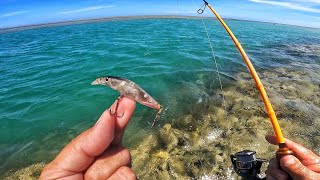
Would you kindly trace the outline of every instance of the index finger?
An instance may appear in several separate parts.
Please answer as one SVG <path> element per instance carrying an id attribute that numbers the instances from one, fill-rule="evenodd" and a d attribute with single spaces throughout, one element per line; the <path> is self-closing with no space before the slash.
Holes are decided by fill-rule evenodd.
<path id="1" fill-rule="evenodd" d="M 312 151 L 304 147 L 303 146 L 288 139 L 285 139 L 285 143 L 289 149 L 291 149 L 294 153 L 296 157 L 302 161 L 305 160 L 312 158 L 316 156 Z M 265 137 L 268 142 L 275 145 L 278 145 L 278 143 L 275 136 L 270 135 L 266 135 L 266 137 Z"/>
<path id="2" fill-rule="evenodd" d="M 123 97 L 120 101 L 118 106 L 118 110 L 117 114 L 123 114 L 123 116 L 119 117 L 115 116 L 116 119 L 115 124 L 115 130 L 114 139 L 112 143 L 112 145 L 122 145 L 122 138 L 126 127 L 130 120 L 136 106 L 136 101 L 130 99 L 125 97 Z M 113 107 L 110 108 L 114 109 Z"/>

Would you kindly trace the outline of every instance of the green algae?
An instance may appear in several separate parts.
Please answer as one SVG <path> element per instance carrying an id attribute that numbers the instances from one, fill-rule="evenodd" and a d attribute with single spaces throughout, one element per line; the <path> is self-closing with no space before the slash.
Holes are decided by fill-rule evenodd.
<path id="1" fill-rule="evenodd" d="M 24 168 L 14 172 L 9 172 L 4 178 L 4 180 L 34 180 L 38 179 L 45 165 L 44 163 L 37 163 L 39 164 L 34 164 L 30 166 Z"/>
<path id="2" fill-rule="evenodd" d="M 231 169 L 232 165 L 229 159 L 230 154 L 246 149 L 255 150 L 259 157 L 269 159 L 274 156 L 277 146 L 270 145 L 264 138 L 266 134 L 273 134 L 271 124 L 263 105 L 261 99 L 249 74 L 245 73 L 240 73 L 236 76 L 238 81 L 231 86 L 226 87 L 223 92 L 226 102 L 221 101 L 222 92 L 215 92 L 215 95 L 210 101 L 195 105 L 194 109 L 188 114 L 172 120 L 172 124 L 166 124 L 158 131 L 160 132 L 147 136 L 140 145 L 131 149 L 132 157 L 132 166 L 137 175 L 141 179 L 204 179 L 208 178 L 231 179 L 238 177 Z M 304 72 L 292 69 L 279 68 L 272 71 L 263 71 L 261 76 L 265 83 L 276 111 L 279 118 L 279 122 L 285 136 L 306 146 L 319 154 L 319 142 L 320 140 L 318 130 L 319 126 L 318 109 L 320 87 L 318 82 L 312 81 L 314 74 Z M 312 108 L 304 108 L 304 106 L 315 106 Z M 263 171 L 267 168 L 265 164 Z M 282 78 L 286 78 L 285 82 Z M 150 147 L 153 143 L 153 148 Z"/>

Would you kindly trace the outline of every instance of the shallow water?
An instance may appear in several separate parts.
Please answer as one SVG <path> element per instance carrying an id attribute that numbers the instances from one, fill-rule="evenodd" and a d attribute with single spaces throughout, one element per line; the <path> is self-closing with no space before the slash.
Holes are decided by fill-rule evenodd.
<path id="1" fill-rule="evenodd" d="M 243 62 L 230 39 L 218 23 L 213 20 L 205 20 L 209 30 L 219 68 L 222 73 L 222 78 L 227 112 L 222 105 L 221 93 L 207 38 L 200 19 L 143 19 L 139 20 L 113 21 L 28 30 L 0 34 L 0 93 L 0 148 L 0 174 L 22 168 L 37 163 L 50 161 L 64 145 L 78 134 L 92 125 L 100 115 L 117 97 L 118 93 L 108 88 L 89 85 L 96 77 L 106 75 L 121 76 L 132 80 L 141 86 L 169 110 L 162 116 L 158 128 L 150 129 L 147 120 L 152 120 L 156 112 L 146 107 L 138 106 L 126 132 L 125 144 L 132 149 L 133 167 L 140 178 L 194 177 L 200 179 L 204 177 L 228 177 L 232 176 L 228 155 L 241 149 L 248 148 L 256 150 L 258 154 L 269 158 L 275 150 L 262 139 L 267 132 L 271 132 L 270 124 L 259 96 Z M 319 98 L 320 42 L 320 30 L 314 29 L 264 23 L 228 20 L 227 22 L 246 50 L 257 69 L 274 105 L 286 137 L 302 142 L 306 137 L 305 145 L 319 153 L 320 102 Z M 172 162 L 178 162 L 176 167 L 171 167 Z M 149 141 L 154 142 L 151 147 Z"/>

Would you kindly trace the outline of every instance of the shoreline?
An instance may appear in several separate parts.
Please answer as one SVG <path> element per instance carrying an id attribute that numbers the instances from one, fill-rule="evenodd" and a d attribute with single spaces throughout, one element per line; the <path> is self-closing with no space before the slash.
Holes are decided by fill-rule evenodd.
<path id="1" fill-rule="evenodd" d="M 54 27 L 71 25 L 82 24 L 100 22 L 114 21 L 127 20 L 148 19 L 154 19 L 152 18 L 159 19 L 203 19 L 201 18 L 208 19 L 212 19 L 217 20 L 216 17 L 202 16 L 197 16 L 177 15 L 139 15 L 135 16 L 115 16 L 109 17 L 93 18 L 83 19 L 64 21 L 52 22 L 36 24 L 27 25 L 11 27 L 0 28 L 0 33 L 14 32 L 19 31 L 34 29 L 37 29 L 49 27 Z M 248 22 L 267 23 L 268 23 L 276 25 L 282 25 L 293 26 L 297 27 L 314 29 L 318 29 L 320 28 L 295 25 L 278 23 L 270 22 L 259 21 L 243 19 L 228 18 L 224 18 L 224 20 L 231 20 Z"/>
<path id="2" fill-rule="evenodd" d="M 51 22 L 47 23 L 35 24 L 19 26 L 14 27 L 0 28 L 0 33 L 5 32 L 9 32 L 25 30 L 42 28 L 49 27 L 63 26 L 67 25 L 82 24 L 98 22 L 116 21 L 125 20 L 149 19 L 157 18 L 158 19 L 201 19 L 201 17 L 195 16 L 186 16 L 166 15 L 143 15 L 139 16 L 114 16 L 110 17 L 94 18 L 83 19 L 66 21 Z M 217 18 L 211 17 L 204 17 L 207 19 L 210 18 L 215 19 Z"/>

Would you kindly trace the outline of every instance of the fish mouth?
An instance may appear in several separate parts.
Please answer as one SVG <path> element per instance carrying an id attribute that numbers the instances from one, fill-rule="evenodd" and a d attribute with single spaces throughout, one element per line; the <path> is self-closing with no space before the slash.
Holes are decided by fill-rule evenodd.
<path id="1" fill-rule="evenodd" d="M 151 108 L 159 110 L 161 108 L 160 104 L 155 105 L 151 103 L 145 102 L 142 104 Z"/>
<path id="2" fill-rule="evenodd" d="M 97 79 L 95 80 L 90 84 L 92 85 L 96 85 L 100 84 Z"/>

